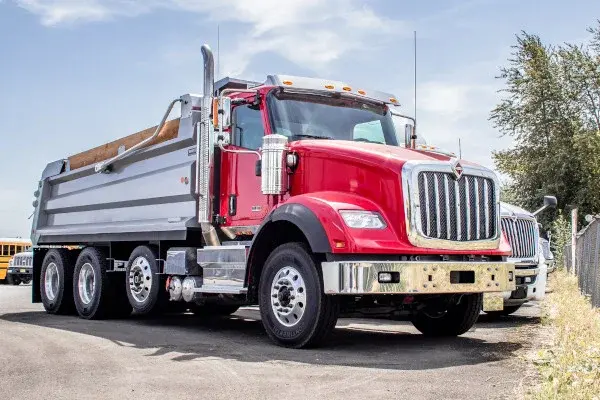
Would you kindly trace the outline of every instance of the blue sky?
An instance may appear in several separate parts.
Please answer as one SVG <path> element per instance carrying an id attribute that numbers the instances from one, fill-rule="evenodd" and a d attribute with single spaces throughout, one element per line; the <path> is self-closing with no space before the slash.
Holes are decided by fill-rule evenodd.
<path id="1" fill-rule="evenodd" d="M 157 124 L 170 100 L 184 93 L 202 93 L 201 43 L 210 43 L 216 51 L 217 25 L 220 29 L 219 73 L 262 81 L 268 73 L 282 73 L 338 79 L 397 94 L 407 113 L 413 111 L 412 88 L 412 31 L 418 31 L 418 116 L 420 133 L 425 135 L 430 143 L 456 151 L 459 136 L 462 140 L 463 157 L 493 167 L 490 151 L 511 146 L 510 138 L 501 138 L 487 120 L 490 110 L 497 102 L 501 83 L 494 78 L 510 53 L 515 34 L 523 30 L 540 35 L 547 42 L 581 41 L 587 37 L 586 29 L 600 16 L 600 3 L 596 0 L 565 1 L 499 0 L 443 1 L 360 0 L 244 0 L 0 0 L 0 236 L 29 235 L 32 193 L 46 163 Z"/>

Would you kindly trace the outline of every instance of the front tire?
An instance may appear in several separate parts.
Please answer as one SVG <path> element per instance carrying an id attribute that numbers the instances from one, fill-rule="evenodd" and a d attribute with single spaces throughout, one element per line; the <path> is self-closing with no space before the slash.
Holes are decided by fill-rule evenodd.
<path id="1" fill-rule="evenodd" d="M 262 323 L 269 337 L 276 343 L 283 346 L 295 348 L 300 348 L 316 346 L 325 340 L 335 327 L 339 312 L 338 300 L 323 293 L 322 274 L 306 245 L 302 243 L 287 243 L 276 248 L 271 254 L 267 260 L 262 271 L 259 286 L 259 300 Z"/>
<path id="2" fill-rule="evenodd" d="M 64 249 L 50 249 L 46 254 L 43 260 L 40 275 L 40 293 L 43 305 L 46 311 L 51 314 L 70 314 L 74 312 L 73 291 L 73 268 L 72 259 L 68 251 Z"/>
<path id="3" fill-rule="evenodd" d="M 429 310 L 427 309 L 420 311 L 412 318 L 413 325 L 422 333 L 427 336 L 457 336 L 466 333 L 476 322 L 482 308 L 483 298 L 483 294 L 467 294 L 462 296 L 457 304 L 449 304 L 443 312 Z"/>
<path id="4" fill-rule="evenodd" d="M 17 276 L 9 275 L 7 275 L 7 283 L 11 285 L 18 285 L 21 283 L 21 279 Z"/>

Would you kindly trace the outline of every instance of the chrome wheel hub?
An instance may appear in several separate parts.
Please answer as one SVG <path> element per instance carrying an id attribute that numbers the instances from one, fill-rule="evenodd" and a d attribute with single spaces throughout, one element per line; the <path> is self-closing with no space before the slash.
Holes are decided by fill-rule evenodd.
<path id="1" fill-rule="evenodd" d="M 302 275 L 293 267 L 287 266 L 282 268 L 276 273 L 271 286 L 271 303 L 273 312 L 279 322 L 287 327 L 293 327 L 300 321 L 305 311 L 306 305 L 306 287 Z"/>
<path id="2" fill-rule="evenodd" d="M 152 274 L 148 260 L 142 256 L 135 258 L 130 269 L 129 278 L 129 287 L 133 298 L 140 303 L 144 302 L 149 296 L 153 281 Z"/>
<path id="3" fill-rule="evenodd" d="M 87 305 L 91 303 L 94 297 L 95 292 L 96 288 L 96 282 L 94 270 L 90 263 L 85 263 L 81 268 L 79 273 L 78 280 L 78 290 L 80 299 L 83 304 Z"/>
<path id="4" fill-rule="evenodd" d="M 55 300 L 58 294 L 60 279 L 57 265 L 53 262 L 47 266 L 44 278 L 44 284 L 46 297 L 51 301 Z"/>

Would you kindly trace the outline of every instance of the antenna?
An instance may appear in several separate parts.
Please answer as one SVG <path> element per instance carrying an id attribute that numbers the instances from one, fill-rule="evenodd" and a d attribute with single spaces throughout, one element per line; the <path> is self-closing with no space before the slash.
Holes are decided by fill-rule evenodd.
<path id="1" fill-rule="evenodd" d="M 415 29 L 414 34 L 414 113 L 415 123 L 416 125 L 417 111 L 417 34 Z"/>
<path id="2" fill-rule="evenodd" d="M 461 140 L 462 139 L 458 138 L 459 150 L 459 159 L 462 159 L 462 155 Z"/>
<path id="3" fill-rule="evenodd" d="M 217 79 L 221 78 L 220 77 L 220 33 L 220 25 L 217 25 Z"/>
<path id="4" fill-rule="evenodd" d="M 416 149 L 416 142 L 417 136 L 416 130 L 417 102 L 417 50 L 416 35 L 416 31 L 414 31 L 414 113 L 413 126 L 411 138 L 411 148 Z"/>

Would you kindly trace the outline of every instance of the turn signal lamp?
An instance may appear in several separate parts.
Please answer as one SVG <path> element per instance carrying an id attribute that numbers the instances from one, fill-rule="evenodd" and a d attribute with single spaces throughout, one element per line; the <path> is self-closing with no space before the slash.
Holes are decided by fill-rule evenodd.
<path id="1" fill-rule="evenodd" d="M 217 98 L 213 99 L 212 110 L 212 116 L 213 126 L 217 127 L 218 125 L 219 120 L 218 113 L 218 108 L 219 102 Z"/>

